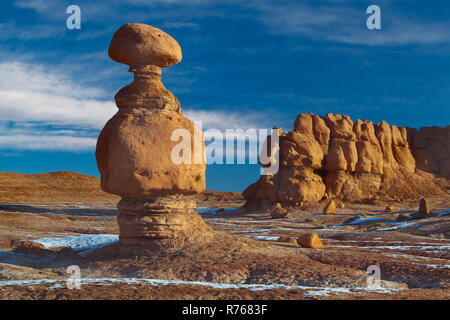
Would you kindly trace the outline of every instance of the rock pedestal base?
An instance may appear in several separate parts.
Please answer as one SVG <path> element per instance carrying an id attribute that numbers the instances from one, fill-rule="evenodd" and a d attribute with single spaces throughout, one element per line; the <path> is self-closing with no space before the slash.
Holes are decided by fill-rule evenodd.
<path id="1" fill-rule="evenodd" d="M 122 199 L 118 205 L 119 212 L 118 221 L 120 232 L 120 238 L 119 242 L 121 246 L 130 247 L 163 248 L 170 248 L 174 249 L 181 248 L 195 242 L 197 244 L 211 240 L 214 236 L 215 232 L 205 223 L 196 211 L 196 202 L 186 197 L 180 196 L 169 196 L 150 199 Z"/>

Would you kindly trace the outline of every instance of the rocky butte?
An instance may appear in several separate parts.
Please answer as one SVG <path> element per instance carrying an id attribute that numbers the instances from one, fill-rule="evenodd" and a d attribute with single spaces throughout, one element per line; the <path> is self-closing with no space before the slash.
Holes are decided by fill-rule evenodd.
<path id="1" fill-rule="evenodd" d="M 390 125 L 384 121 L 375 125 L 369 120 L 353 122 L 348 115 L 326 114 L 325 118 L 312 114 L 301 113 L 295 120 L 293 130 L 286 133 L 281 133 L 279 141 L 279 172 L 272 175 L 262 175 L 258 181 L 247 188 L 243 194 L 247 200 L 246 207 L 253 210 L 270 208 L 275 203 L 280 203 L 285 207 L 301 207 L 327 199 L 339 199 L 345 201 L 355 201 L 372 198 L 415 199 L 429 195 L 442 193 L 444 188 L 449 185 L 450 175 L 450 126 L 442 127 L 425 127 L 418 129 Z"/>
<path id="2" fill-rule="evenodd" d="M 175 164 L 171 158 L 172 150 L 178 142 L 171 139 L 174 130 L 185 129 L 189 131 L 191 140 L 199 136 L 201 140 L 200 146 L 204 147 L 203 135 L 200 130 L 181 112 L 179 100 L 161 84 L 161 68 L 172 66 L 181 61 L 182 57 L 181 49 L 177 41 L 161 30 L 148 25 L 134 23 L 124 25 L 114 34 L 108 52 L 111 59 L 117 62 L 129 65 L 129 71 L 134 73 L 134 81 L 119 91 L 114 97 L 119 110 L 106 124 L 99 136 L 96 149 L 96 158 L 101 177 L 101 187 L 104 191 L 123 197 L 118 205 L 119 212 L 118 221 L 120 232 L 120 245 L 125 247 L 170 248 L 182 247 L 192 242 L 201 242 L 212 238 L 215 234 L 203 221 L 196 211 L 196 202 L 188 196 L 202 192 L 205 188 L 205 159 L 196 164 L 193 158 L 196 150 L 191 150 L 192 164 Z M 191 141 L 192 148 L 196 145 Z"/>

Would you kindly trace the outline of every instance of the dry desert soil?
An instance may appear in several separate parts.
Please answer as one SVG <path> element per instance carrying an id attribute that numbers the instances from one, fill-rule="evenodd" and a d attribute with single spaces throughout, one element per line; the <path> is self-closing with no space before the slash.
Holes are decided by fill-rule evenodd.
<path id="1" fill-rule="evenodd" d="M 167 252 L 123 250 L 117 243 L 118 233 L 116 204 L 119 198 L 100 191 L 98 179 L 70 172 L 56 172 L 39 175 L 26 175 L 14 173 L 0 173 L 0 299 L 450 299 L 450 191 L 441 196 L 427 199 L 432 212 L 428 217 L 416 220 L 396 221 L 398 214 L 410 215 L 417 211 L 419 201 L 375 201 L 371 203 L 346 203 L 339 207 L 335 215 L 322 215 L 323 204 L 303 210 L 292 210 L 284 219 L 271 219 L 268 212 L 247 212 L 239 208 L 245 202 L 240 194 L 209 191 L 197 196 L 198 210 L 206 223 L 221 233 L 215 240 L 200 247 L 193 246 Z M 296 237 L 314 231 L 325 244 L 323 249 L 304 248 L 295 243 L 277 242 L 281 236 Z M 381 280 L 378 287 L 368 287 L 368 266 L 379 266 Z M 78 265 L 80 273 L 80 289 L 68 289 L 77 282 L 70 282 L 67 266 Z M 385 212 L 385 207 L 394 205 L 393 212 Z"/>

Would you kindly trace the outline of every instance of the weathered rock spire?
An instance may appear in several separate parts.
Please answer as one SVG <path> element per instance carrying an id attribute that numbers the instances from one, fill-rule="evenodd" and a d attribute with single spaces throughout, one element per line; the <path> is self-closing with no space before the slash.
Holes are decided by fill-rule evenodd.
<path id="1" fill-rule="evenodd" d="M 161 30 L 145 24 L 125 24 L 114 34 L 109 50 L 109 55 L 113 60 L 130 66 L 129 72 L 134 72 L 134 81 L 116 94 L 115 99 L 119 110 L 107 123 L 98 138 L 96 156 L 99 170 L 101 174 L 101 186 L 104 191 L 123 197 L 118 206 L 119 210 L 120 244 L 124 246 L 141 246 L 154 248 L 167 247 L 174 248 L 183 246 L 193 241 L 202 241 L 214 234 L 195 211 L 196 203 L 187 196 L 202 192 L 205 188 L 205 160 L 198 161 L 195 152 L 199 152 L 195 145 L 200 143 L 200 153 L 204 148 L 203 136 L 199 128 L 183 115 L 177 98 L 165 88 L 161 81 L 161 68 L 173 65 L 181 61 L 181 49 L 177 41 Z M 174 163 L 172 154 L 173 148 L 180 142 L 173 139 L 173 133 L 180 129 L 188 133 L 191 162 Z M 201 142 L 195 141 L 196 137 L 200 137 Z"/>

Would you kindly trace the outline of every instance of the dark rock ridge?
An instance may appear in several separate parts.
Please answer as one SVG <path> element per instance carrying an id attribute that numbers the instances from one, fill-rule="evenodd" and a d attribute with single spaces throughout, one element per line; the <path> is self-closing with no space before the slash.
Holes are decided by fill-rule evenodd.
<path id="1" fill-rule="evenodd" d="M 412 199 L 442 193 L 444 186 L 448 186 L 450 178 L 450 126 L 442 127 L 425 127 L 418 129 L 390 125 L 384 121 L 375 125 L 369 120 L 353 122 L 348 115 L 326 114 L 325 118 L 313 114 L 302 113 L 295 119 L 293 131 L 281 134 L 279 142 L 279 172 L 273 175 L 262 175 L 258 181 L 247 188 L 243 193 L 247 201 L 247 207 L 254 209 L 267 208 L 273 204 L 279 202 L 286 206 L 302 207 L 307 204 L 334 198 L 346 201 L 355 201 L 377 197 L 396 199 Z"/>

